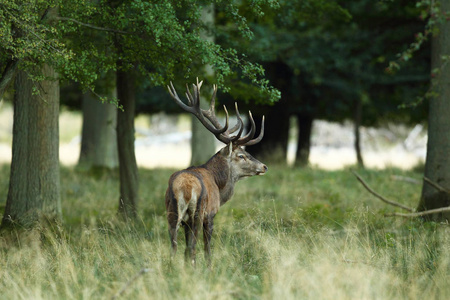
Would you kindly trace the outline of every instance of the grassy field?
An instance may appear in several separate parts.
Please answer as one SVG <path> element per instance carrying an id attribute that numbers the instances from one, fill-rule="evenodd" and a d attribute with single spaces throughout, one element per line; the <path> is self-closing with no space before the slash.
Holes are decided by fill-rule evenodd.
<path id="1" fill-rule="evenodd" d="M 316 169 L 290 169 L 270 165 L 268 174 L 263 177 L 251 178 L 238 183 L 234 198 L 222 207 L 215 220 L 212 270 L 207 270 L 203 256 L 203 242 L 198 243 L 198 261 L 196 269 L 184 264 L 183 255 L 184 248 L 183 233 L 179 237 L 179 253 L 174 261 L 170 260 L 167 228 L 164 212 L 164 194 L 168 178 L 173 170 L 161 169 L 149 170 L 141 169 L 140 210 L 139 221 L 134 224 L 125 224 L 115 220 L 118 200 L 118 176 L 114 173 L 94 178 L 70 168 L 62 168 L 62 195 L 64 224 L 49 228 L 3 232 L 0 236 L 0 299 L 111 299 L 115 296 L 125 299 L 448 299 L 450 295 L 450 230 L 449 225 L 386 217 L 382 214 L 395 210 L 374 198 L 363 189 L 348 170 L 329 172 Z M 421 186 L 391 179 L 393 174 L 420 179 L 422 174 L 391 169 L 382 171 L 359 171 L 373 188 L 387 197 L 415 207 L 420 195 Z M 0 206 L 4 207 L 8 184 L 8 166 L 0 166 Z"/>

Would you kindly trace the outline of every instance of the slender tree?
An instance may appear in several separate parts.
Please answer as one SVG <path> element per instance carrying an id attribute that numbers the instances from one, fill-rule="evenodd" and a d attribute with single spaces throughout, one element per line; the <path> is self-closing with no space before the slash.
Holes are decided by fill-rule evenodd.
<path id="1" fill-rule="evenodd" d="M 78 167 L 87 170 L 94 169 L 98 171 L 105 169 L 113 169 L 118 167 L 118 153 L 116 128 L 117 122 L 117 107 L 109 103 L 102 103 L 97 95 L 100 95 L 109 99 L 117 98 L 116 81 L 116 77 L 109 74 L 99 82 L 97 80 L 95 95 L 92 91 L 87 91 L 83 94 L 82 101 L 82 107 L 83 117 L 81 146 Z"/>
<path id="2" fill-rule="evenodd" d="M 297 147 L 295 163 L 298 166 L 304 166 L 308 165 L 311 145 L 310 146 L 311 141 L 311 137 L 313 121 L 311 114 L 305 113 L 299 113 L 295 116 L 297 117 L 298 130 L 297 143 Z"/>
<path id="3" fill-rule="evenodd" d="M 135 75 L 132 70 L 126 71 L 122 70 L 118 70 L 117 75 L 117 86 L 118 96 L 122 109 L 117 111 L 117 141 L 119 156 L 120 189 L 119 208 L 119 214 L 125 219 L 134 218 L 137 216 L 138 194 L 139 188 L 138 171 L 134 148 L 135 134 L 134 122 L 135 112 Z"/>

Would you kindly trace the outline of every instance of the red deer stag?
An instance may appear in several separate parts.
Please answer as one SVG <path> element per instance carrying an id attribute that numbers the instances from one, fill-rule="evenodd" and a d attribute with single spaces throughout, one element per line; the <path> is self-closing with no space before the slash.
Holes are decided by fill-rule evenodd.
<path id="1" fill-rule="evenodd" d="M 267 166 L 257 160 L 244 150 L 243 146 L 253 145 L 261 141 L 264 133 L 264 116 L 262 120 L 261 132 L 257 138 L 253 138 L 255 134 L 255 123 L 250 111 L 249 116 L 251 124 L 251 131 L 246 135 L 241 137 L 244 125 L 239 113 L 237 105 L 235 105 L 238 122 L 234 127 L 228 129 L 228 113 L 225 106 L 226 122 L 222 128 L 214 113 L 217 88 L 215 84 L 209 110 L 200 109 L 200 90 L 202 83 L 197 81 L 197 85 L 193 84 L 193 95 L 187 86 L 186 94 L 189 106 L 182 102 L 178 96 L 172 82 L 168 88 L 170 95 L 182 109 L 196 116 L 201 123 L 219 140 L 227 145 L 220 150 L 203 165 L 175 172 L 169 179 L 169 184 L 165 197 L 165 201 L 173 257 L 177 252 L 177 231 L 182 224 L 185 231 L 186 242 L 185 259 L 195 265 L 196 245 L 199 229 L 202 225 L 203 231 L 205 259 L 210 266 L 210 241 L 213 230 L 213 220 L 221 205 L 225 204 L 232 196 L 236 182 L 246 177 L 266 174 Z M 230 135 L 237 131 L 237 135 Z"/>

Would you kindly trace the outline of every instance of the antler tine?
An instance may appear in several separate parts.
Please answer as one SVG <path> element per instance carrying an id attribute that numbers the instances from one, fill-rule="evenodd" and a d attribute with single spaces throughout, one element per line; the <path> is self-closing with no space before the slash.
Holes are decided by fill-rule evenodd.
<path id="1" fill-rule="evenodd" d="M 186 90 L 185 94 L 188 100 L 190 106 L 191 105 L 193 106 L 195 102 L 195 100 L 190 92 L 188 84 L 186 84 Z"/>
<path id="2" fill-rule="evenodd" d="M 202 108 L 202 112 L 215 127 L 218 128 L 221 126 L 215 115 L 215 99 L 217 91 L 217 86 L 215 85 L 213 85 L 213 93 L 211 98 L 210 105 L 208 110 L 203 110 Z M 228 113 L 225 106 L 224 105 L 224 109 L 227 115 L 228 115 Z M 228 119 L 226 123 L 228 129 Z"/>
<path id="3" fill-rule="evenodd" d="M 194 97 L 190 92 L 188 86 L 187 89 L 186 96 L 187 96 L 190 106 L 182 102 L 178 96 L 172 82 L 170 82 L 170 86 L 168 86 L 169 93 L 178 105 L 184 110 L 196 116 L 197 118 L 202 124 L 206 128 L 217 137 L 228 129 L 228 113 L 227 116 L 227 121 L 224 127 L 217 126 L 217 128 L 215 124 L 210 124 L 205 118 L 200 107 L 200 103 L 199 99 L 200 93 L 200 88 L 202 83 L 197 81 L 197 85 L 194 85 Z"/>
<path id="4" fill-rule="evenodd" d="M 193 107 L 187 105 L 183 102 L 181 100 L 177 94 L 176 90 L 174 87 L 172 82 L 170 80 L 170 87 L 169 85 L 167 86 L 168 88 L 169 93 L 171 96 L 180 107 L 184 110 L 190 113 L 195 114 L 195 109 L 194 111 Z M 188 99 L 191 105 L 191 103 L 189 99 L 189 97 Z"/>
<path id="5" fill-rule="evenodd" d="M 186 96 L 188 100 L 190 105 L 194 106 L 199 107 L 200 101 L 200 89 L 202 85 L 203 81 L 199 82 L 198 81 L 198 76 L 197 79 L 197 84 L 193 84 L 193 87 L 194 95 L 193 97 L 189 89 L 188 84 L 186 84 Z"/>
<path id="6" fill-rule="evenodd" d="M 235 143 L 237 145 L 244 145 L 252 139 L 256 131 L 256 126 L 254 120 L 252 116 L 251 111 L 249 111 L 249 119 L 251 124 L 251 128 L 248 134 L 243 137 L 238 139 Z"/>
<path id="7" fill-rule="evenodd" d="M 230 134 L 231 134 L 235 132 L 236 130 L 241 129 L 239 128 L 243 129 L 243 122 L 239 112 L 237 102 L 235 102 L 235 105 L 236 115 L 238 119 L 238 123 L 232 128 L 230 129 L 225 133 Z M 242 130 L 240 134 L 238 134 L 239 138 L 242 133 Z"/>
<path id="8" fill-rule="evenodd" d="M 220 141 L 226 144 L 229 144 L 230 142 L 225 131 L 224 132 L 217 134 L 215 134 L 216 138 Z M 229 115 L 225 105 L 223 106 L 226 116 L 226 123 L 224 127 L 223 128 L 227 129 L 228 127 L 229 119 Z M 209 120 L 213 123 L 214 123 L 212 119 L 210 119 L 210 116 L 206 115 Z M 214 120 L 218 123 L 217 119 Z M 220 127 L 220 124 L 219 125 Z"/>
<path id="9" fill-rule="evenodd" d="M 214 110 L 215 106 L 215 100 L 217 92 L 217 86 L 215 83 L 213 86 L 213 92 L 210 103 L 210 110 Z"/>
<path id="10" fill-rule="evenodd" d="M 232 128 L 232 132 L 231 130 L 228 130 L 222 134 L 220 136 L 219 140 L 228 145 L 229 144 L 234 142 L 239 138 L 242 133 L 243 129 L 243 124 L 242 120 L 239 115 L 237 125 L 236 125 Z M 230 137 L 230 133 L 236 131 L 236 129 L 235 129 L 238 125 L 240 128 L 240 129 L 239 133 L 235 136 Z M 223 106 L 228 118 L 228 113 L 225 105 Z"/>
<path id="11" fill-rule="evenodd" d="M 215 115 L 215 100 L 217 92 L 217 85 L 213 85 L 213 92 L 210 103 L 210 106 L 208 110 L 201 110 L 203 114 L 216 128 L 220 128 L 221 126 L 216 116 Z M 233 140 L 229 138 L 229 133 L 227 129 L 226 131 L 225 131 L 221 134 L 217 136 L 216 134 L 216 138 L 223 142 L 223 143 L 228 144 L 233 141 Z M 229 124 L 229 115 L 226 106 L 224 105 L 223 107 L 226 114 L 226 122 L 224 127 L 228 129 Z"/>
<path id="12" fill-rule="evenodd" d="M 251 140 L 241 145 L 244 146 L 250 146 L 259 143 L 262 139 L 264 135 L 264 130 L 265 116 L 262 117 L 262 122 L 261 129 L 260 133 L 257 138 Z"/>

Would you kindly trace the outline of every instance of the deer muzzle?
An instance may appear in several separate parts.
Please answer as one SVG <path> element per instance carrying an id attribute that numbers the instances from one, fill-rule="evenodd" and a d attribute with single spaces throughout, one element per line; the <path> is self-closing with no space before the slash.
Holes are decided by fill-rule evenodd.
<path id="1" fill-rule="evenodd" d="M 261 168 L 258 169 L 256 173 L 258 175 L 266 175 L 264 174 L 268 171 L 268 167 L 267 166 L 263 164 L 261 167 Z"/>

